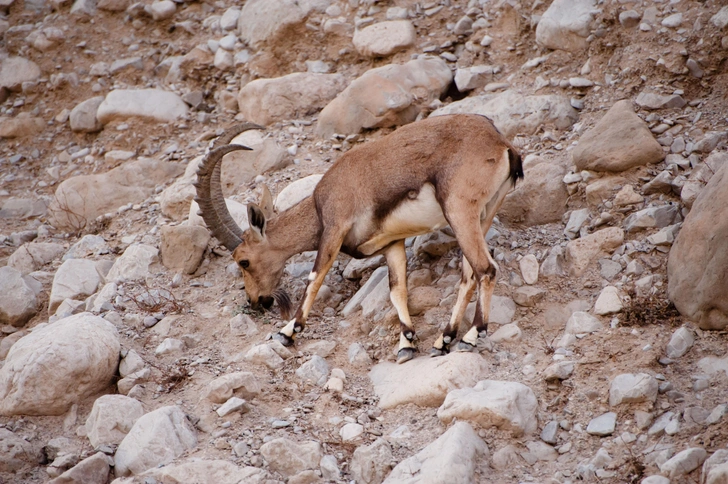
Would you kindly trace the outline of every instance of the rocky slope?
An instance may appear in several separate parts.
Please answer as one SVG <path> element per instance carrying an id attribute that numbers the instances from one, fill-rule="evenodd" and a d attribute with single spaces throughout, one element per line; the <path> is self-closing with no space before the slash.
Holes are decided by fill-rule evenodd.
<path id="1" fill-rule="evenodd" d="M 0 321 L 0 482 L 21 482 L 398 483 L 411 482 L 728 482 L 725 328 L 728 324 L 728 164 L 726 120 L 728 9 L 715 0 L 563 0 L 524 2 L 513 0 L 248 0 L 242 3 L 105 0 L 0 0 Z M 490 338 L 478 352 L 394 364 L 398 322 L 388 298 L 386 268 L 381 257 L 359 262 L 340 256 L 327 278 L 308 326 L 293 349 L 268 339 L 283 324 L 276 309 L 262 314 L 248 309 L 240 271 L 204 227 L 193 200 L 197 165 L 214 138 L 241 119 L 265 125 L 236 139 L 255 150 L 225 158 L 222 188 L 237 224 L 247 226 L 246 202 L 258 200 L 264 183 L 275 195 L 278 212 L 302 200 L 342 152 L 423 117 L 453 113 L 486 114 L 523 151 L 526 178 L 508 198 L 487 238 L 500 267 L 490 318 Z M 454 304 L 461 254 L 447 229 L 407 242 L 410 302 L 422 350 L 428 350 Z M 289 260 L 283 285 L 299 300 L 315 254 L 306 252 Z"/>

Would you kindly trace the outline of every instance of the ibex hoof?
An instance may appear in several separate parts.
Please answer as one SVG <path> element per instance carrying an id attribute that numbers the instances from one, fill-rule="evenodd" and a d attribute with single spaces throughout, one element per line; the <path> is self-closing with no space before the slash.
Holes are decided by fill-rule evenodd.
<path id="1" fill-rule="evenodd" d="M 462 341 L 461 341 L 457 344 L 456 348 L 456 352 L 472 352 L 476 351 L 477 347 L 469 343 Z"/>
<path id="2" fill-rule="evenodd" d="M 445 348 L 441 349 L 436 348 L 432 347 L 430 351 L 430 356 L 433 357 L 443 356 L 447 354 L 448 354 L 448 352 Z"/>
<path id="3" fill-rule="evenodd" d="M 410 347 L 400 348 L 397 354 L 397 363 L 400 364 L 404 363 L 414 358 L 415 352 L 416 354 L 416 349 Z"/>
<path id="4" fill-rule="evenodd" d="M 276 341 L 280 342 L 283 346 L 289 347 L 293 345 L 294 343 L 294 339 L 280 332 L 277 333 L 273 335 L 273 337 Z"/>

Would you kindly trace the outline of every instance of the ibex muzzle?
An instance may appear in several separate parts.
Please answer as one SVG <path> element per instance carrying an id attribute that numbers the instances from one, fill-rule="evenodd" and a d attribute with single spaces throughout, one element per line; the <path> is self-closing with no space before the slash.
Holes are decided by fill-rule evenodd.
<path id="1" fill-rule="evenodd" d="M 317 249 L 317 255 L 302 301 L 293 318 L 275 337 L 289 346 L 303 329 L 319 288 L 340 250 L 355 258 L 384 254 L 389 268 L 390 298 L 400 318 L 399 363 L 411 359 L 415 353 L 415 332 L 407 307 L 405 239 L 430 232 L 451 225 L 463 253 L 462 277 L 451 319 L 435 342 L 431 354 L 436 356 L 449 352 L 468 303 L 476 287 L 478 292 L 476 316 L 456 348 L 462 351 L 474 350 L 479 338 L 485 337 L 497 267 L 488 250 L 484 236 L 505 196 L 523 174 L 521 158 L 516 149 L 497 130 L 489 119 L 476 115 L 452 115 L 429 118 L 400 128 L 390 135 L 354 148 L 343 155 L 325 174 L 310 197 L 277 216 L 272 215 L 265 205 L 248 205 L 249 229 L 244 232 L 235 224 L 224 202 L 220 185 L 220 162 L 224 154 L 247 147 L 226 144 L 239 132 L 260 126 L 245 124 L 223 134 L 203 162 L 198 172 L 197 197 L 203 218 L 212 232 L 232 253 L 233 258 L 241 267 L 251 304 L 270 304 L 272 297 L 277 301 L 285 318 L 291 306 L 286 293 L 277 290 L 286 262 L 294 254 Z"/>

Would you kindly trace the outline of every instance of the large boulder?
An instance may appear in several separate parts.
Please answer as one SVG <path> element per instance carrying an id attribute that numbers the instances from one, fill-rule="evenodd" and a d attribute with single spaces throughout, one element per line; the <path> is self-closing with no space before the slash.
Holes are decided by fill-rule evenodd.
<path id="1" fill-rule="evenodd" d="M 274 202 L 274 207 L 277 212 L 280 213 L 296 205 L 306 198 L 312 195 L 316 186 L 323 176 L 320 174 L 313 174 L 295 181 L 285 187 L 277 196 Z"/>
<path id="2" fill-rule="evenodd" d="M 322 12 L 331 4 L 333 0 L 248 0 L 243 7 L 238 20 L 238 31 L 241 40 L 254 48 L 258 48 L 270 42 L 290 29 L 302 24 L 311 13 Z"/>
<path id="3" fill-rule="evenodd" d="M 560 221 L 567 208 L 567 202 L 569 195 L 563 180 L 566 170 L 563 166 L 554 163 L 542 162 L 535 165 L 530 165 L 525 170 L 524 179 L 517 184 L 516 189 L 507 195 L 499 212 L 499 217 L 503 220 L 515 223 L 522 223 L 528 226 L 546 224 Z"/>
<path id="4" fill-rule="evenodd" d="M 22 475 L 19 471 L 24 468 L 36 467 L 41 456 L 40 449 L 35 447 L 32 443 L 26 440 L 20 433 L 16 434 L 5 428 L 0 428 L 0 475 L 10 473 L 18 477 Z"/>
<path id="5" fill-rule="evenodd" d="M 728 250 L 728 218 L 725 211 L 728 206 L 728 163 L 724 163 L 700 193 L 685 220 L 669 255 L 668 264 L 668 295 L 682 315 L 694 321 L 703 329 L 723 329 L 728 327 Z"/>
<path id="6" fill-rule="evenodd" d="M 268 125 L 274 122 L 298 118 L 315 113 L 338 95 L 348 84 L 346 78 L 341 74 L 299 73 L 294 73 L 282 77 L 270 79 L 258 79 L 250 82 L 240 89 L 238 96 L 239 109 L 246 119 L 257 124 Z"/>
<path id="7" fill-rule="evenodd" d="M 66 250 L 62 244 L 41 242 L 30 242 L 19 247 L 8 259 L 7 266 L 14 268 L 25 275 L 38 270 L 47 264 L 60 257 Z"/>
<path id="8" fill-rule="evenodd" d="M 166 465 L 162 467 L 150 469 L 133 478 L 115 480 L 113 484 L 136 484 L 142 482 L 177 483 L 216 484 L 267 484 L 280 481 L 274 481 L 266 470 L 250 466 L 240 467 L 227 460 L 204 460 L 195 458 L 175 464 Z"/>
<path id="9" fill-rule="evenodd" d="M 407 62 L 403 65 L 392 64 L 369 70 L 353 82 L 321 111 L 316 129 L 317 134 L 325 139 L 335 134 L 355 134 L 364 129 L 397 126 L 409 123 L 415 120 L 423 107 L 428 105 L 441 96 L 445 92 L 452 81 L 452 73 L 443 59 L 427 56 Z"/>
<path id="10" fill-rule="evenodd" d="M 62 415 L 75 403 L 106 388 L 113 380 L 118 367 L 120 346 L 116 328 L 106 320 L 89 313 L 81 313 L 36 329 L 13 345 L 0 372 L 0 415 Z"/>
<path id="11" fill-rule="evenodd" d="M 411 484 L 421 482 L 436 484 L 469 484 L 476 482 L 475 469 L 482 460 L 487 460 L 489 452 L 488 447 L 467 422 L 457 422 L 437 439 L 413 456 L 400 462 L 392 471 L 383 484 Z"/>
<path id="12" fill-rule="evenodd" d="M 120 207 L 129 203 L 140 203 L 153 194 L 156 186 L 165 183 L 181 174 L 184 168 L 180 165 L 148 158 L 142 158 L 128 162 L 103 174 L 75 176 L 63 181 L 56 190 L 54 199 L 48 208 L 52 222 L 57 228 L 76 231 L 82 229 L 100 215 L 117 210 Z"/>
<path id="13" fill-rule="evenodd" d="M 166 406 L 145 414 L 137 420 L 129 432 L 120 444 L 115 455 L 115 469 L 117 477 L 131 474 L 137 475 L 147 470 L 170 462 L 197 445 L 197 439 L 195 431 L 182 410 L 176 406 Z"/>
<path id="14" fill-rule="evenodd" d="M 35 292 L 23 278 L 22 273 L 12 267 L 0 267 L 0 324 L 4 325 L 8 324 L 16 327 L 20 327 L 24 325 L 38 312 L 39 304 Z"/>
<path id="15" fill-rule="evenodd" d="M 587 41 L 595 15 L 598 11 L 596 7 L 596 0 L 554 0 L 539 21 L 536 30 L 536 40 L 539 45 L 555 50 L 559 49 L 574 52 L 584 50 L 588 45 Z"/>
<path id="16" fill-rule="evenodd" d="M 385 409 L 408 403 L 412 403 L 425 407 L 435 407 L 440 406 L 449 392 L 459 388 L 472 387 L 487 374 L 487 363 L 478 353 L 452 353 L 446 356 L 438 358 L 417 358 L 404 365 L 386 362 L 379 363 L 370 370 L 370 378 L 374 387 L 374 391 L 379 398 L 379 406 Z"/>
<path id="17" fill-rule="evenodd" d="M 181 97 L 175 93 L 157 89 L 150 89 L 130 90 L 118 89 L 110 92 L 99 106 L 96 115 L 98 121 L 105 125 L 111 122 L 133 118 L 137 118 L 164 123 L 172 122 L 188 113 L 188 107 Z"/>
<path id="18" fill-rule="evenodd" d="M 563 130 L 572 126 L 578 118 L 576 110 L 572 107 L 568 98 L 558 95 L 533 95 L 527 96 L 512 90 L 508 90 L 502 93 L 471 96 L 459 101 L 454 102 L 434 111 L 431 116 L 462 113 L 468 113 L 486 116 L 492 120 L 495 125 L 508 139 L 520 133 L 531 135 L 544 125 Z"/>
<path id="19" fill-rule="evenodd" d="M 596 125 L 582 136 L 572 152 L 573 160 L 578 169 L 583 170 L 618 172 L 635 167 L 662 161 L 665 156 L 661 146 L 655 139 L 645 123 L 634 111 L 631 101 L 623 100 L 614 104 Z"/>

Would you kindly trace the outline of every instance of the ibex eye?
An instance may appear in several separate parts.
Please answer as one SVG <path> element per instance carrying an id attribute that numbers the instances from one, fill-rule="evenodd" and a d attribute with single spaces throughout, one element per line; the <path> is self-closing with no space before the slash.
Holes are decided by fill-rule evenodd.
<path id="1" fill-rule="evenodd" d="M 247 269 L 249 266 L 250 265 L 248 260 L 243 260 L 239 262 L 239 264 L 243 269 Z"/>

